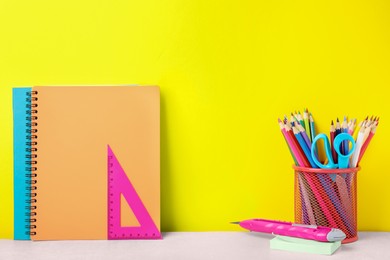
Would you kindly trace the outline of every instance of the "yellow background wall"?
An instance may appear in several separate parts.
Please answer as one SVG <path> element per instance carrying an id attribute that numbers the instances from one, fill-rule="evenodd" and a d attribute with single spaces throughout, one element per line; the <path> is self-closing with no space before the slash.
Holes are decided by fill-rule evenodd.
<path id="1" fill-rule="evenodd" d="M 390 230 L 390 174 L 387 168 L 390 131 L 389 127 L 390 39 L 389 1 L 378 1 L 240 1 L 124 0 L 12 1 L 0 0 L 0 237 L 12 238 L 12 133 L 11 88 L 15 86 L 83 84 L 121 84 L 132 83 L 160 85 L 162 98 L 161 126 L 162 226 L 163 231 L 241 230 L 228 222 L 258 217 L 293 221 L 293 162 L 277 125 L 277 118 L 292 111 L 308 107 L 315 117 L 319 130 L 328 132 L 330 120 L 347 115 L 361 120 L 367 115 L 381 115 L 381 123 L 361 165 L 362 169 L 358 176 L 358 225 L 360 230 Z"/>

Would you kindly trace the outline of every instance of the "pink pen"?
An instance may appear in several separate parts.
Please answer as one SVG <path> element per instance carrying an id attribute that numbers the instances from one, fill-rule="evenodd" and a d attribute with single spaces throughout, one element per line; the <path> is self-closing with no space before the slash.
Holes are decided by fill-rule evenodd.
<path id="1" fill-rule="evenodd" d="M 287 222 L 270 220 L 262 219 L 252 219 L 239 222 L 233 222 L 234 224 L 238 224 L 242 227 L 248 230 L 257 232 L 270 233 L 276 235 L 288 236 L 319 241 L 322 242 L 330 242 L 341 241 L 346 238 L 345 233 L 339 229 L 313 225 L 298 224 Z"/>

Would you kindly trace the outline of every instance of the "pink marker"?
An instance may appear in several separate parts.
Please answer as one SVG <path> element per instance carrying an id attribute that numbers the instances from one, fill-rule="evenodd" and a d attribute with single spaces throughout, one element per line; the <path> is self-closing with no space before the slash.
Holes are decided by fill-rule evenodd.
<path id="1" fill-rule="evenodd" d="M 345 233 L 339 229 L 335 228 L 326 227 L 313 225 L 297 224 L 288 222 L 268 220 L 262 219 L 252 219 L 239 222 L 233 222 L 234 224 L 238 224 L 242 227 L 248 230 L 257 232 L 270 233 L 275 235 L 279 235 L 313 240 L 323 242 L 330 242 L 341 241 L 346 238 Z"/>

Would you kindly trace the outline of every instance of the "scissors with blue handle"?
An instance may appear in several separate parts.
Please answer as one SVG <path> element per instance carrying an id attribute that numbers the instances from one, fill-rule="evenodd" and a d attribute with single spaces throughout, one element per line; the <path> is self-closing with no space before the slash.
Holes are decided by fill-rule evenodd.
<path id="1" fill-rule="evenodd" d="M 319 134 L 313 139 L 311 152 L 312 158 L 315 164 L 321 168 L 328 169 L 334 169 L 339 168 L 341 169 L 348 168 L 349 164 L 349 159 L 354 152 L 355 148 L 355 142 L 352 136 L 346 133 L 339 133 L 335 138 L 333 143 L 335 151 L 338 156 L 338 164 L 334 163 L 331 149 L 329 140 L 327 135 L 323 134 Z M 330 174 L 330 178 L 332 181 L 337 183 L 337 187 L 339 195 L 338 197 L 332 187 L 326 179 L 325 175 L 319 174 L 318 177 L 321 184 L 327 193 L 329 197 L 343 221 L 346 224 L 347 228 L 351 233 L 356 232 L 356 230 L 347 217 L 351 215 L 348 214 L 348 210 L 351 206 L 351 202 L 348 196 L 348 189 L 347 185 L 345 181 L 345 174 L 341 174 L 341 178 L 337 178 L 336 174 Z M 328 163 L 325 165 L 319 162 L 315 153 L 314 148 L 316 144 L 322 138 L 324 142 L 325 153 L 328 160 Z M 343 142 L 345 142 L 348 146 L 348 141 L 350 141 L 352 145 L 351 149 L 348 152 L 348 154 L 343 155 L 340 149 Z"/>
<path id="2" fill-rule="evenodd" d="M 331 150 L 330 143 L 328 137 L 322 133 L 317 135 L 314 139 L 312 143 L 311 152 L 312 158 L 315 164 L 321 168 L 327 169 L 344 168 L 348 168 L 349 164 L 349 160 L 350 156 L 354 153 L 355 147 L 355 142 L 352 136 L 346 133 L 341 133 L 336 136 L 334 140 L 334 148 L 338 156 L 338 164 L 334 163 Z M 316 143 L 321 139 L 323 139 L 326 156 L 328 160 L 328 164 L 325 165 L 318 161 L 315 151 Z M 350 141 L 352 144 L 352 146 L 348 153 L 349 154 L 344 155 L 340 150 L 340 145 L 345 141 Z"/>

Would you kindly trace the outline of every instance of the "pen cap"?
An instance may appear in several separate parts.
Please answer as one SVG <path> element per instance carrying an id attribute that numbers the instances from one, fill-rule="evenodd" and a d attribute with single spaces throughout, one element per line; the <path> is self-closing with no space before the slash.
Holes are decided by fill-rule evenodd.
<path id="1" fill-rule="evenodd" d="M 341 243 L 349 243 L 358 240 L 357 231 L 357 194 L 356 190 L 357 186 L 357 173 L 361 167 L 342 169 L 325 169 L 298 167 L 294 165 L 293 168 L 295 172 L 294 179 L 294 199 L 295 223 L 301 223 L 301 224 L 322 226 L 339 229 L 345 233 L 346 237 Z"/>

